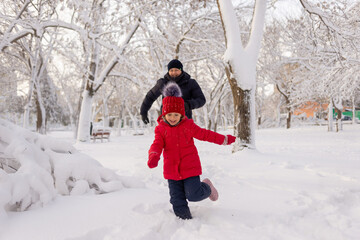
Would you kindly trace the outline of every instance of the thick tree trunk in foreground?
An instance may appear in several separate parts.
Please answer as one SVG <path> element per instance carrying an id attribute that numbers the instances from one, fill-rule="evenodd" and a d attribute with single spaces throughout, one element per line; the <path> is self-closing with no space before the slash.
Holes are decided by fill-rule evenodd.
<path id="1" fill-rule="evenodd" d="M 233 5 L 231 0 L 217 0 L 218 7 L 223 28 L 226 45 L 226 50 L 224 56 L 226 74 L 231 87 L 234 101 L 234 124 L 235 134 L 237 138 L 233 148 L 233 152 L 237 152 L 245 147 L 255 149 L 255 101 L 256 79 L 256 65 L 261 45 L 266 9 L 266 0 L 255 0 L 254 10 L 249 38 L 245 46 L 243 46 L 240 29 Z"/>
<path id="2" fill-rule="evenodd" d="M 253 144 L 251 122 L 252 122 L 251 115 L 252 91 L 253 90 L 244 90 L 239 87 L 236 80 L 232 78 L 233 74 L 231 72 L 232 68 L 228 66 L 226 68 L 226 74 L 229 81 L 232 92 L 234 104 L 234 127 L 236 138 L 237 136 L 240 140 L 239 150 L 244 147 L 249 147 Z M 233 149 L 234 152 L 239 149 Z"/>

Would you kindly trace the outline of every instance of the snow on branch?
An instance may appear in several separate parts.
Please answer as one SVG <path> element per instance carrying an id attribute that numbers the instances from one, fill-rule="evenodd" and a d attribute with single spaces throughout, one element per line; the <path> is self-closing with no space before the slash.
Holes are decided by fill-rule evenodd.
<path id="1" fill-rule="evenodd" d="M 300 2 L 304 9 L 311 15 L 316 15 L 320 20 L 329 30 L 337 33 L 344 36 L 351 37 L 358 37 L 358 33 L 352 29 L 349 32 L 345 31 L 340 27 L 333 23 L 330 19 L 332 16 L 329 14 L 323 11 L 317 7 L 311 4 L 305 0 L 300 0 Z"/>
<path id="2" fill-rule="evenodd" d="M 16 20 L 20 19 L 21 16 L 25 11 L 30 3 L 30 0 L 26 0 L 26 1 L 21 9 L 17 14 L 16 18 L 14 19 Z M 9 34 L 15 26 L 15 22 L 13 22 L 13 25 L 12 23 L 4 34 L 5 35 Z"/>
<path id="3" fill-rule="evenodd" d="M 19 32 L 13 35 L 8 37 L 4 37 L 1 42 L 0 45 L 0 51 L 3 51 L 9 44 L 13 43 L 22 38 L 28 35 L 29 34 L 34 34 L 34 31 L 30 29 L 26 29 L 24 30 Z"/>
<path id="4" fill-rule="evenodd" d="M 68 23 L 58 20 L 51 20 L 43 22 L 33 22 L 25 20 L 16 20 L 11 24 L 14 25 L 15 23 L 23 28 L 21 31 L 13 34 L 10 34 L 10 30 L 5 34 L 4 35 L 2 40 L 0 44 L 0 51 L 3 51 L 9 44 L 13 43 L 26 36 L 29 34 L 35 35 L 37 36 L 41 36 L 45 30 L 45 29 L 50 28 L 61 28 L 71 30 L 77 32 L 83 39 L 87 38 L 87 34 L 85 30 L 82 28 L 74 24 Z M 13 27 L 8 28 L 13 30 Z"/>
<path id="5" fill-rule="evenodd" d="M 110 192 L 122 189 L 124 186 L 129 187 L 133 186 L 138 187 L 143 184 L 131 182 L 119 176 L 113 171 L 104 167 L 94 159 L 78 151 L 70 144 L 47 136 L 32 132 L 26 129 L 17 126 L 0 118 L 0 217 L 6 215 L 6 211 L 23 211 L 34 208 L 40 207 L 54 199 L 58 194 L 65 195 L 78 195 L 88 193 L 98 194 Z M 11 168 L 5 168 L 12 163 Z"/>
<path id="6" fill-rule="evenodd" d="M 127 45 L 128 45 L 131 39 L 137 30 L 140 24 L 140 17 L 137 22 L 131 27 L 131 29 L 124 40 L 121 47 L 115 52 L 116 56 L 115 54 L 106 65 L 99 75 L 94 83 L 95 84 L 94 91 L 96 92 L 109 74 L 119 61 L 120 58 L 123 54 Z"/>
<path id="7" fill-rule="evenodd" d="M 250 37 L 248 43 L 244 46 L 241 38 L 240 29 L 232 2 L 229 0 L 217 0 L 219 10 L 222 21 L 226 43 L 226 50 L 224 54 L 224 60 L 229 66 L 232 79 L 236 79 L 236 83 L 241 89 L 246 90 L 253 89 L 256 84 L 255 78 L 256 74 L 256 66 L 258 55 L 260 50 L 261 40 L 263 35 L 264 19 L 267 4 L 266 0 L 255 0 L 255 6 Z"/>
<path id="8" fill-rule="evenodd" d="M 265 20 L 266 4 L 266 0 L 257 0 L 255 3 L 255 7 L 251 29 L 251 31 L 249 39 L 248 44 L 246 48 L 255 55 L 257 56 L 260 49 L 261 41 L 262 40 L 264 24 Z"/>

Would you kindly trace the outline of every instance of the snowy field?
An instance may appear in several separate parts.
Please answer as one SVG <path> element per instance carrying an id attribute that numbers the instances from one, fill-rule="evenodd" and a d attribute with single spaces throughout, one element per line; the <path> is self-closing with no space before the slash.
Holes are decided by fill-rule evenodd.
<path id="1" fill-rule="evenodd" d="M 344 125 L 344 131 L 339 133 L 327 132 L 326 127 L 309 127 L 289 129 L 275 129 L 257 130 L 256 135 L 257 151 L 243 151 L 232 155 L 230 146 L 220 146 L 205 142 L 196 142 L 203 165 L 203 178 L 210 178 L 219 191 L 219 199 L 216 203 L 209 200 L 189 204 L 194 219 L 185 221 L 176 218 L 172 212 L 168 194 L 167 182 L 163 179 L 161 166 L 152 170 L 147 167 L 147 151 L 153 139 L 153 135 L 111 137 L 111 142 L 82 144 L 74 144 L 78 150 L 93 157 L 106 167 L 115 170 L 120 176 L 127 176 L 133 187 L 102 195 L 60 196 L 43 207 L 23 212 L 10 212 L 7 218 L 0 223 L 0 240 L 21 240 L 25 239 L 46 240 L 66 239 L 70 240 L 127 239 L 141 239 L 146 240 L 167 239 L 199 239 L 291 240 L 295 239 L 308 240 L 316 239 L 321 240 L 355 240 L 360 238 L 360 124 L 356 125 Z M 51 132 L 51 136 L 67 141 L 74 142 L 71 132 Z"/>

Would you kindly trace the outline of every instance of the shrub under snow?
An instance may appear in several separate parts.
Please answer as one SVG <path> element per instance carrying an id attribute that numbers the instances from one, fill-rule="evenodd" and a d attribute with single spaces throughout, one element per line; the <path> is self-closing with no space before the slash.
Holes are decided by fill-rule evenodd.
<path id="1" fill-rule="evenodd" d="M 57 194 L 66 195 L 78 195 L 86 193 L 105 193 L 121 189 L 123 186 L 119 176 L 113 171 L 104 167 L 98 162 L 92 158 L 76 150 L 71 144 L 57 140 L 47 136 L 38 134 L 17 126 L 5 120 L 0 119 L 0 208 L 0 216 L 6 215 L 6 211 L 22 211 L 44 205 L 56 197 Z M 6 168 L 9 162 L 17 166 L 17 171 L 8 171 L 12 168 Z"/>

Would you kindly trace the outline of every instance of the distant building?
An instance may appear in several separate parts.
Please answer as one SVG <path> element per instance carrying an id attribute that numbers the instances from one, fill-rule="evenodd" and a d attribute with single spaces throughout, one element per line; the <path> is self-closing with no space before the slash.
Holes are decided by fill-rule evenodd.
<path id="1" fill-rule="evenodd" d="M 322 119 L 326 118 L 327 114 L 328 104 L 326 103 L 320 104 L 322 103 L 316 102 L 308 101 L 299 108 L 294 111 L 294 115 L 298 116 L 300 115 L 304 115 L 304 117 L 306 113 L 306 118 L 315 118 Z"/>
<path id="2" fill-rule="evenodd" d="M 322 103 L 308 101 L 303 105 L 299 108 L 294 111 L 294 115 L 298 116 L 302 115 L 307 117 L 305 118 L 310 118 L 327 119 L 328 111 L 328 104 L 326 103 L 320 104 Z M 347 116 L 352 118 L 353 112 L 352 113 L 352 108 L 344 107 L 342 110 L 342 114 L 343 116 Z M 355 110 L 355 115 L 360 121 L 360 107 L 356 107 Z M 334 118 L 338 114 L 333 110 Z"/>

